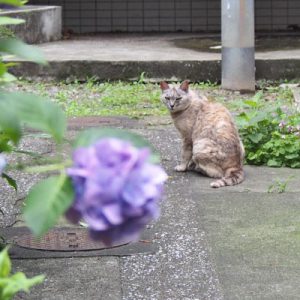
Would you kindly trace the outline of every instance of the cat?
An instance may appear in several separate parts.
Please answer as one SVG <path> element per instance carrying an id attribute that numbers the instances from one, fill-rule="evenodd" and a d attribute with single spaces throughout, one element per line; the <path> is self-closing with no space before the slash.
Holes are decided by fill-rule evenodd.
<path id="1" fill-rule="evenodd" d="M 175 171 L 182 172 L 192 170 L 199 172 L 209 177 L 218 179 L 210 183 L 211 187 L 216 188 L 240 184 L 244 179 L 243 162 L 245 151 L 230 113 L 224 106 L 218 103 L 208 101 L 206 97 L 198 95 L 189 89 L 189 81 L 186 80 L 178 87 L 170 85 L 163 80 L 160 85 L 162 91 L 161 100 L 166 105 L 169 110 L 175 126 L 180 133 L 183 141 L 182 152 L 182 160 L 181 164 L 175 167 Z"/>

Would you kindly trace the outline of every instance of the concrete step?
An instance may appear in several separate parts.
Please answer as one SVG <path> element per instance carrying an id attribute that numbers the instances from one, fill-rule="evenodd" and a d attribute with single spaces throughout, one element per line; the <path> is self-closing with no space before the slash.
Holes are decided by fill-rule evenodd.
<path id="1" fill-rule="evenodd" d="M 182 80 L 187 78 L 193 81 L 207 81 L 218 82 L 221 78 L 221 53 L 200 52 L 195 50 L 180 48 L 175 45 L 175 40 L 202 37 L 198 34 L 102 34 L 100 35 L 86 36 L 39 45 L 40 49 L 44 52 L 49 64 L 48 66 L 41 66 L 27 62 L 21 64 L 13 69 L 13 73 L 19 76 L 61 79 L 72 79 L 85 80 L 89 77 L 97 77 L 100 81 L 115 80 L 136 80 L 144 71 L 145 77 L 153 81 L 163 80 Z M 256 78 L 269 80 L 290 79 L 299 78 L 300 70 L 300 49 L 294 50 L 262 52 L 256 54 Z"/>
<path id="2" fill-rule="evenodd" d="M 52 41 L 56 41 L 61 39 L 62 27 L 62 10 L 60 6 L 39 6 L 27 5 L 19 8 L 7 9 L 0 11 L 0 16 L 8 16 L 14 18 L 26 20 L 24 24 L 6 26 L 14 32 L 16 36 L 23 40 L 25 42 L 31 44 L 38 44 Z"/>

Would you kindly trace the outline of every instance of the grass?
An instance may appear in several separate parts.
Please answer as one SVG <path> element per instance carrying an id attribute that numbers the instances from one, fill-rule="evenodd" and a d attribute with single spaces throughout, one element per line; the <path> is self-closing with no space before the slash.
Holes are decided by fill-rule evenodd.
<path id="1" fill-rule="evenodd" d="M 15 90 L 33 93 L 49 98 L 60 105 L 64 110 L 67 116 L 71 117 L 78 116 L 127 116 L 133 118 L 142 118 L 146 116 L 161 116 L 168 115 L 168 111 L 160 101 L 160 89 L 158 84 L 145 83 L 143 76 L 139 81 L 133 82 L 108 82 L 100 83 L 92 78 L 83 83 L 77 82 L 42 82 L 21 80 L 16 83 L 13 83 L 10 89 Z M 251 95 L 239 95 L 241 94 L 221 90 L 219 86 L 211 82 L 191 84 L 191 89 L 198 91 L 224 104 L 231 112 L 238 112 L 242 109 L 244 100 L 248 100 L 259 96 L 262 109 L 273 104 L 274 101 L 283 103 L 287 105 L 291 104 L 293 97 L 291 90 L 286 88 L 280 88 L 278 83 L 272 83 L 261 80 L 258 84 L 260 91 L 255 96 Z"/>
<path id="2" fill-rule="evenodd" d="M 146 116 L 159 116 L 168 115 L 168 111 L 160 101 L 160 89 L 158 84 L 146 83 L 142 80 L 130 83 L 126 82 L 108 82 L 100 83 L 90 78 L 86 83 L 74 82 L 70 83 L 64 82 L 44 82 L 26 81 L 22 80 L 12 85 L 10 89 L 34 93 L 49 98 L 58 103 L 69 117 L 80 116 L 95 116 L 99 115 L 104 116 L 127 116 L 133 118 L 142 118 Z M 211 83 L 202 83 L 193 85 L 194 88 L 207 90 L 215 88 L 215 85 Z"/>

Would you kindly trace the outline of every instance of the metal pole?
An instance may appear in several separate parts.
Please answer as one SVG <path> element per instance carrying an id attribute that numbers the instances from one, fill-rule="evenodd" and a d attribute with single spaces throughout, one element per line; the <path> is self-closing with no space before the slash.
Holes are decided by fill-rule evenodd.
<path id="1" fill-rule="evenodd" d="M 222 87 L 226 89 L 244 91 L 255 91 L 255 59 L 254 36 L 254 0 L 222 0 Z"/>

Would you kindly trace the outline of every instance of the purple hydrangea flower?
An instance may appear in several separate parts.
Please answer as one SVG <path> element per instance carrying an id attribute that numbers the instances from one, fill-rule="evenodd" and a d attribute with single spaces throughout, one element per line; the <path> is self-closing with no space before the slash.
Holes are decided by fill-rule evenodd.
<path id="1" fill-rule="evenodd" d="M 150 153 L 148 149 L 139 149 L 132 146 L 129 142 L 113 138 L 107 138 L 99 141 L 95 144 L 85 148 L 79 148 L 74 151 L 73 156 L 74 165 L 66 171 L 72 179 L 75 191 L 75 200 L 72 206 L 66 213 L 67 218 L 77 224 L 81 219 L 88 224 L 89 230 L 92 238 L 103 242 L 108 245 L 136 240 L 141 232 L 150 221 L 158 217 L 159 213 L 158 201 L 162 195 L 163 184 L 168 177 L 161 167 L 150 163 L 148 160 Z"/>
<path id="2" fill-rule="evenodd" d="M 4 155 L 0 154 L 0 176 L 4 170 L 6 166 L 6 161 Z"/>

